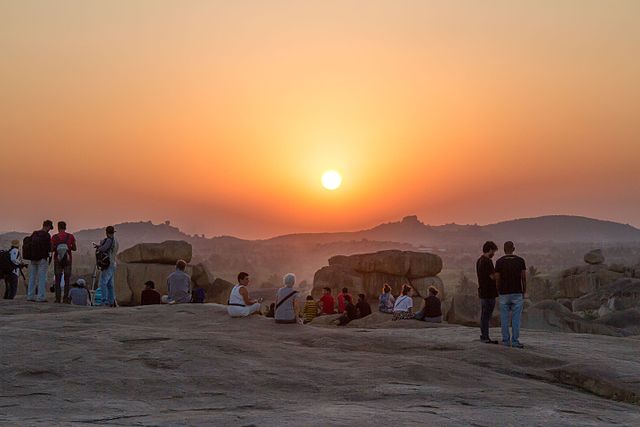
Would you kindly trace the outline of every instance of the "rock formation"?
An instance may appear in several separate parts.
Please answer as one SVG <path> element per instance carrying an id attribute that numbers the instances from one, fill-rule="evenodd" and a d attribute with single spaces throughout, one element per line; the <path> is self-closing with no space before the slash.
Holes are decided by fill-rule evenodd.
<path id="1" fill-rule="evenodd" d="M 335 256 L 329 259 L 329 265 L 322 268 L 315 273 L 312 294 L 318 298 L 322 293 L 322 288 L 327 287 L 331 288 L 335 296 L 343 287 L 347 287 L 352 295 L 363 293 L 371 300 L 377 299 L 384 284 L 388 283 L 392 288 L 392 294 L 399 295 L 402 285 L 407 284 L 412 286 L 415 292 L 414 306 L 421 307 L 420 297 L 426 297 L 428 286 L 434 286 L 440 291 L 439 297 L 444 300 L 445 294 L 444 284 L 437 275 L 442 269 L 442 259 L 437 255 L 428 253 L 393 250 L 387 250 L 374 253 L 345 256 Z"/>
<path id="2" fill-rule="evenodd" d="M 172 241 L 167 241 L 160 243 L 140 243 L 123 251 L 118 254 L 118 261 L 126 263 L 165 264 L 175 264 L 180 258 L 188 263 L 192 260 L 192 245 L 184 241 Z"/>
<path id="3" fill-rule="evenodd" d="M 600 249 L 596 249 L 591 251 L 584 255 L 584 261 L 589 264 L 594 265 L 603 264 L 605 260 L 604 256 L 601 250 Z"/>
<path id="4" fill-rule="evenodd" d="M 188 262 L 192 259 L 192 248 L 189 243 L 182 241 L 168 241 L 161 243 L 142 243 L 121 252 L 118 256 L 118 260 L 115 281 L 115 291 L 119 305 L 138 305 L 140 301 L 140 296 L 146 281 L 154 281 L 156 290 L 162 294 L 168 293 L 166 282 L 167 278 L 175 269 L 175 264 L 178 259 L 182 259 Z M 209 272 L 203 264 L 187 265 L 186 271 L 191 277 L 192 283 L 204 288 L 206 293 L 206 302 L 227 303 L 230 288 L 224 280 L 216 279 L 212 284 Z"/>

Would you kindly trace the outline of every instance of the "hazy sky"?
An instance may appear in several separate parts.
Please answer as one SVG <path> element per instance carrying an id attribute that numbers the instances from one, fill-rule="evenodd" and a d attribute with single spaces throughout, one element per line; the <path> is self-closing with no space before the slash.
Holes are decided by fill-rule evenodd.
<path id="1" fill-rule="evenodd" d="M 0 0 L 0 143 L 2 148 L 0 230 L 36 228 L 43 218 L 66 219 L 74 229 L 135 220 L 171 221 L 187 231 L 258 238 L 286 232 L 358 229 L 416 214 L 426 223 L 488 223 L 506 219 L 556 213 L 585 215 L 640 225 L 640 1 L 429 1 L 425 0 L 223 1 L 54 1 Z M 345 183 L 335 193 L 322 189 L 319 176 L 328 168 L 341 171 Z"/>

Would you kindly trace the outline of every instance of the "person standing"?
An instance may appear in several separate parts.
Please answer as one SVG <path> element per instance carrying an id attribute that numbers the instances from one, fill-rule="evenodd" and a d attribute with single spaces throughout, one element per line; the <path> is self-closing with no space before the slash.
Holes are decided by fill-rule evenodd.
<path id="1" fill-rule="evenodd" d="M 41 229 L 35 231 L 25 239 L 25 243 L 23 247 L 23 252 L 24 258 L 30 261 L 29 266 L 29 277 L 27 295 L 27 301 L 46 302 L 46 279 L 48 267 L 50 261 L 51 243 L 51 238 L 49 233 L 53 228 L 53 222 L 50 220 L 45 220 Z"/>
<path id="2" fill-rule="evenodd" d="M 7 257 L 3 261 L 3 267 L 6 264 L 6 269 L 3 268 L 3 274 L 1 278 L 5 280 L 5 288 L 4 299 L 14 299 L 17 292 L 18 280 L 19 280 L 20 268 L 22 264 L 20 257 L 19 248 L 20 242 L 14 239 L 11 243 L 11 248 L 5 252 L 3 251 L 2 256 Z"/>
<path id="3" fill-rule="evenodd" d="M 71 280 L 72 260 L 72 252 L 77 250 L 75 237 L 71 234 L 66 232 L 67 224 L 63 221 L 59 221 L 57 225 L 58 227 L 58 233 L 51 238 L 51 247 L 53 254 L 55 281 L 55 303 L 61 303 L 61 280 L 64 275 L 64 289 L 63 302 L 68 304 Z"/>
<path id="4" fill-rule="evenodd" d="M 192 298 L 191 291 L 191 278 L 185 271 L 187 264 L 184 260 L 178 260 L 176 264 L 176 270 L 170 274 L 167 280 L 168 298 L 168 302 L 177 304 L 184 303 L 190 303 Z"/>
<path id="5" fill-rule="evenodd" d="M 496 244 L 491 241 L 487 241 L 483 246 L 483 253 L 476 263 L 476 269 L 479 287 L 478 292 L 481 304 L 481 317 L 480 321 L 481 335 L 480 340 L 485 343 L 498 344 L 498 342 L 490 339 L 489 332 L 489 326 L 495 307 L 496 299 L 498 296 L 495 279 L 495 269 L 492 259 L 498 249 Z"/>
<path id="6" fill-rule="evenodd" d="M 505 255 L 497 260 L 495 268 L 496 272 L 496 282 L 499 294 L 500 311 L 502 334 L 502 345 L 518 348 L 522 348 L 525 346 L 519 342 L 519 337 L 521 317 L 524 304 L 524 296 L 526 293 L 526 264 L 524 259 L 514 254 L 515 250 L 515 244 L 511 241 L 507 241 L 504 245 L 504 249 Z M 509 318 L 511 315 L 511 335 L 509 328 Z"/>
<path id="7" fill-rule="evenodd" d="M 114 288 L 116 264 L 116 256 L 118 251 L 119 245 L 115 235 L 116 231 L 113 226 L 108 226 L 106 229 L 106 236 L 97 246 L 96 251 L 107 255 L 109 260 L 109 265 L 101 271 L 100 278 L 100 286 L 102 301 L 102 305 L 107 306 L 115 307 L 115 295 Z"/>

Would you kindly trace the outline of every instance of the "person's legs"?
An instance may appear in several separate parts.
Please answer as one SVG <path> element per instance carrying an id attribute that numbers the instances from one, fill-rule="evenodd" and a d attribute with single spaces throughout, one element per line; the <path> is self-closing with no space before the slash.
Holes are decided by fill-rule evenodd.
<path id="1" fill-rule="evenodd" d="M 71 286 L 72 281 L 71 276 L 72 267 L 70 263 L 68 265 L 64 267 L 64 285 L 65 283 L 63 294 L 63 302 L 65 303 L 69 303 L 69 293 Z"/>
<path id="2" fill-rule="evenodd" d="M 108 295 L 107 284 L 111 277 L 110 268 L 101 271 L 100 276 L 99 285 L 101 293 L 101 306 L 108 305 Z"/>
<path id="3" fill-rule="evenodd" d="M 10 273 L 5 277 L 5 281 L 8 291 L 8 298 L 6 299 L 14 299 L 17 292 L 18 282 L 18 276 L 12 273 Z"/>
<path id="4" fill-rule="evenodd" d="M 48 259 L 44 259 L 37 262 L 37 277 L 36 275 L 37 283 L 37 289 L 38 287 L 37 296 L 37 301 L 43 302 L 46 301 L 46 278 L 48 267 Z"/>
<path id="5" fill-rule="evenodd" d="M 521 315 L 523 310 L 524 302 L 523 294 L 513 294 L 513 298 L 512 301 L 513 305 L 512 318 L 512 342 L 514 345 L 519 344 L 519 336 L 521 319 Z"/>
<path id="6" fill-rule="evenodd" d="M 38 270 L 37 265 L 35 261 L 30 261 L 29 264 L 28 271 L 29 277 L 28 281 L 27 300 L 30 301 L 35 301 L 35 294 L 36 290 L 37 282 L 36 278 Z"/>
<path id="7" fill-rule="evenodd" d="M 251 314 L 260 313 L 261 309 L 261 304 L 259 303 L 255 303 L 249 307 L 249 314 Z"/>
<path id="8" fill-rule="evenodd" d="M 495 298 L 481 298 L 481 317 L 480 321 L 481 331 L 481 340 L 489 340 L 489 326 L 495 307 Z"/>
<path id="9" fill-rule="evenodd" d="M 55 280 L 54 284 L 55 294 L 55 302 L 58 303 L 61 301 L 61 280 L 63 273 L 63 269 L 58 263 L 54 262 L 54 274 Z M 65 277 L 65 285 L 66 285 L 67 281 L 66 275 Z M 67 287 L 67 286 L 65 286 L 65 290 Z"/>
<path id="10" fill-rule="evenodd" d="M 113 265 L 108 268 L 109 272 L 109 276 L 106 285 L 107 291 L 108 293 L 107 298 L 107 302 L 109 306 L 110 306 L 114 305 L 115 301 L 114 283 L 115 269 Z"/>
<path id="11" fill-rule="evenodd" d="M 426 320 L 425 315 L 424 317 L 424 313 L 422 310 L 415 314 L 414 318 L 417 320 Z"/>
<path id="12" fill-rule="evenodd" d="M 8 298 L 9 292 L 9 274 L 6 274 L 2 279 L 4 280 L 5 284 L 5 290 L 4 294 L 3 299 L 10 299 Z"/>
<path id="13" fill-rule="evenodd" d="M 439 317 L 424 317 L 423 320 L 428 323 L 442 323 L 442 316 L 437 316 Z"/>
<path id="14" fill-rule="evenodd" d="M 500 310 L 501 325 L 502 337 L 502 343 L 506 345 L 510 344 L 509 318 L 509 314 L 511 309 L 511 295 L 508 294 L 499 296 Z"/>

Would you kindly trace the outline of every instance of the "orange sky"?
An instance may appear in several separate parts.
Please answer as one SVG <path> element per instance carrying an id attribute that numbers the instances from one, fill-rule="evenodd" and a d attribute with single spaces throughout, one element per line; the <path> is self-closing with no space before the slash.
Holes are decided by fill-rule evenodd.
<path id="1" fill-rule="evenodd" d="M 74 229 L 133 220 L 171 221 L 187 231 L 260 238 L 286 232 L 358 229 L 417 213 L 425 223 L 485 223 L 518 217 L 556 213 L 579 214 L 640 225 L 640 25 L 640 1 L 428 1 L 424 0 L 234 1 L 0 1 L 0 141 L 3 161 L 0 230 L 36 228 L 43 218 L 66 219 Z M 320 187 L 320 174 L 327 169 L 337 169 L 344 175 L 344 187 L 332 193 Z"/>

